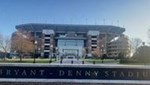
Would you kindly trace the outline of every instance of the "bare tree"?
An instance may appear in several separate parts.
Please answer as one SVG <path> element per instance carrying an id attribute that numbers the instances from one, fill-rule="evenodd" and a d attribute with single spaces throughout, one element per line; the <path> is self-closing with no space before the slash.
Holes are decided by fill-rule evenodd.
<path id="1" fill-rule="evenodd" d="M 117 56 L 115 53 L 116 56 L 114 57 L 119 57 L 119 53 L 123 53 L 125 57 L 130 57 L 131 53 L 131 51 L 129 41 L 129 37 L 123 34 L 121 35 L 120 35 L 116 41 L 116 43 L 118 43 L 117 47 L 118 53 L 117 51 Z"/>
<path id="2" fill-rule="evenodd" d="M 22 61 L 22 57 L 23 57 L 25 53 L 29 53 L 33 52 L 34 47 L 33 42 L 28 38 L 29 37 L 19 32 L 16 32 L 15 36 L 11 38 L 12 44 L 11 42 L 12 47 L 11 45 L 12 50 L 17 52 L 19 55 L 20 61 Z"/>
<path id="3" fill-rule="evenodd" d="M 143 45 L 145 46 L 140 46 L 135 53 L 134 52 L 133 59 L 135 59 L 139 61 L 137 62 L 144 63 L 149 63 L 150 61 L 150 46 L 147 46 Z"/>
<path id="4" fill-rule="evenodd" d="M 1 33 L 0 36 L 0 49 L 3 53 L 4 51 L 4 61 L 6 59 L 7 53 L 11 52 L 10 51 L 10 38 L 7 36 L 3 36 Z"/>
<path id="5" fill-rule="evenodd" d="M 96 48 L 92 53 L 95 57 L 100 57 L 102 54 L 100 50 L 101 49 Z"/>
<path id="6" fill-rule="evenodd" d="M 139 38 L 132 38 L 131 41 L 131 48 L 133 52 L 134 53 L 142 42 L 143 41 Z"/>

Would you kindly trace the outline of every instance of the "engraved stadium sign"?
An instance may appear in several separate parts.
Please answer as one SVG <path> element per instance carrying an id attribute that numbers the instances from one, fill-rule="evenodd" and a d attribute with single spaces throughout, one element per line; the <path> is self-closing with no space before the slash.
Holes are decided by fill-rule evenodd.
<path id="1" fill-rule="evenodd" d="M 86 66 L 82 65 L 76 66 L 54 65 L 44 66 L 19 66 L 13 65 L 15 66 L 1 66 L 0 69 L 0 78 L 16 78 L 27 79 L 25 78 L 34 79 L 90 79 L 107 80 L 150 80 L 150 70 L 149 68 L 137 67 L 118 67 L 114 66 L 110 67 L 111 66 L 106 67 L 100 66 L 96 66 L 90 67 L 92 66 Z"/>

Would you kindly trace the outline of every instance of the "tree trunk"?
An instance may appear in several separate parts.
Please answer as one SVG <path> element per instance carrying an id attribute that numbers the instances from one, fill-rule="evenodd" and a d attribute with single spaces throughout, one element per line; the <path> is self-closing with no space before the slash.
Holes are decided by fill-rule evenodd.
<path id="1" fill-rule="evenodd" d="M 20 63 L 22 60 L 22 53 L 19 54 L 20 59 Z"/>
<path id="2" fill-rule="evenodd" d="M 4 62 L 6 59 L 6 53 L 4 53 Z"/>

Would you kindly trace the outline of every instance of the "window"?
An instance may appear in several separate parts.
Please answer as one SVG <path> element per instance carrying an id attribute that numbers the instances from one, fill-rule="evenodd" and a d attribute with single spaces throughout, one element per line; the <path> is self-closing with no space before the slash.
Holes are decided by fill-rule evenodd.
<path id="1" fill-rule="evenodd" d="M 43 54 L 48 55 L 49 55 L 49 52 L 46 52 Z"/>
<path id="2" fill-rule="evenodd" d="M 50 37 L 50 35 L 45 35 L 45 37 Z"/>
<path id="3" fill-rule="evenodd" d="M 93 47 L 91 48 L 95 48 L 97 47 Z"/>
<path id="4" fill-rule="evenodd" d="M 93 45 L 97 44 L 97 42 L 93 42 L 90 44 L 95 44 Z"/>
<path id="5" fill-rule="evenodd" d="M 92 51 L 93 51 L 98 47 L 92 47 Z"/>
<path id="6" fill-rule="evenodd" d="M 97 38 L 97 36 L 91 36 L 91 38 Z"/>
<path id="7" fill-rule="evenodd" d="M 45 39 L 45 43 L 50 43 L 50 39 Z"/>
<path id="8" fill-rule="evenodd" d="M 95 40 L 91 40 L 91 42 L 96 42 L 94 43 L 98 42 Z"/>
<path id="9" fill-rule="evenodd" d="M 44 46 L 45 51 L 46 50 L 49 50 L 51 48 L 49 47 L 51 46 L 48 45 Z"/>

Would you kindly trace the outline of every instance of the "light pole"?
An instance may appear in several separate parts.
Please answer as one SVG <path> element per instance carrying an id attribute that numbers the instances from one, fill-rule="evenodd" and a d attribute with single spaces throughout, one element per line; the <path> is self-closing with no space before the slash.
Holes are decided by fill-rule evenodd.
<path id="1" fill-rule="evenodd" d="M 103 61 L 105 57 L 104 49 L 104 45 L 101 45 L 102 49 L 102 54 L 101 59 L 103 64 L 104 61 Z"/>
<path id="2" fill-rule="evenodd" d="M 79 48 L 77 51 L 77 60 L 79 60 Z"/>
<path id="3" fill-rule="evenodd" d="M 36 49 L 38 50 L 37 55 L 37 57 L 40 57 L 41 49 L 41 48 Z"/>
<path id="4" fill-rule="evenodd" d="M 50 59 L 49 63 L 53 62 L 52 61 L 52 53 L 53 45 L 50 45 Z"/>
<path id="5" fill-rule="evenodd" d="M 37 41 L 35 39 L 34 46 L 34 59 L 33 63 L 37 62 L 36 61 L 36 53 L 37 45 Z"/>
<path id="6" fill-rule="evenodd" d="M 102 57 L 104 53 L 104 45 L 101 45 L 102 50 L 101 48 L 102 52 L 101 50 L 102 53 Z"/>
<path id="7" fill-rule="evenodd" d="M 57 46 L 56 48 L 56 53 L 55 51 L 56 56 L 55 57 L 55 62 L 58 58 L 59 52 L 59 48 Z"/>

